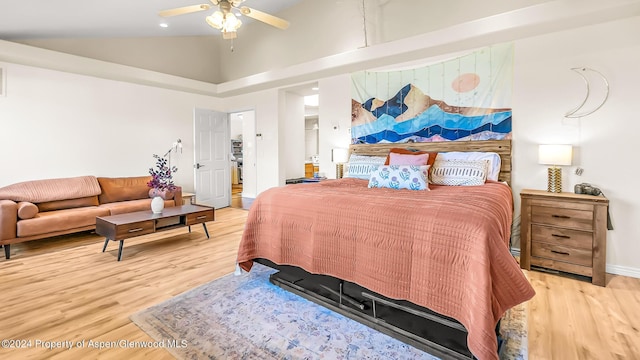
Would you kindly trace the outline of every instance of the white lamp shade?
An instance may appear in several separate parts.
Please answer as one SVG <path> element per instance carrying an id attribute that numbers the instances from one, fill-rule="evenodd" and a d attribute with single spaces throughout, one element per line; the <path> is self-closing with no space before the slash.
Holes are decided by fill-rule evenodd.
<path id="1" fill-rule="evenodd" d="M 572 157 L 572 145 L 539 145 L 538 160 L 540 164 L 553 165 L 562 165 L 566 166 L 571 165 Z"/>
<path id="2" fill-rule="evenodd" d="M 348 149 L 340 148 L 333 148 L 332 151 L 333 162 L 336 163 L 344 163 L 348 161 Z"/>

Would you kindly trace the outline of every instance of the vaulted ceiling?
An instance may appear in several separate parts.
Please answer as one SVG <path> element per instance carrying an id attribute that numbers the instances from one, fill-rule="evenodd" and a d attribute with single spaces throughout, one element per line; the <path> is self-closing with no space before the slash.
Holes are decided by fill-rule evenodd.
<path id="1" fill-rule="evenodd" d="M 44 1 L 0 1 L 0 40 L 70 38 L 104 38 L 211 35 L 220 33 L 205 22 L 205 17 L 211 13 L 215 7 L 207 0 L 110 0 L 106 1 L 86 0 L 48 0 Z M 274 15 L 302 0 L 246 0 L 241 4 Z M 159 16 L 158 11 L 197 4 L 208 4 L 212 6 L 212 10 L 165 18 Z M 242 17 L 243 23 L 250 23 L 253 19 Z M 168 27 L 159 27 L 163 21 Z"/>
<path id="2" fill-rule="evenodd" d="M 235 41 L 223 40 L 218 31 L 208 26 L 203 19 L 208 11 L 172 17 L 168 28 L 160 28 L 157 11 L 196 4 L 187 0 L 112 0 L 99 3 L 95 0 L 50 0 L 36 6 L 20 1 L 0 1 L 0 61 L 11 62 L 210 95 L 227 96 L 286 85 L 293 85 L 339 74 L 427 59 L 498 43 L 640 15 L 640 0 L 489 0 L 481 2 L 474 0 L 266 0 L 246 0 L 243 5 L 274 14 L 292 22 L 286 32 L 244 17 L 242 26 Z"/>

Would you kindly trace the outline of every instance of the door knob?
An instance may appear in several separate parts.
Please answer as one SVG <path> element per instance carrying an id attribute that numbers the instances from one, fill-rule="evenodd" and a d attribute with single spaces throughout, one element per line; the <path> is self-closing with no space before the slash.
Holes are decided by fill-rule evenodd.
<path id="1" fill-rule="evenodd" d="M 198 163 L 194 166 L 196 169 L 200 169 L 200 168 L 205 166 L 206 165 L 202 165 Z"/>

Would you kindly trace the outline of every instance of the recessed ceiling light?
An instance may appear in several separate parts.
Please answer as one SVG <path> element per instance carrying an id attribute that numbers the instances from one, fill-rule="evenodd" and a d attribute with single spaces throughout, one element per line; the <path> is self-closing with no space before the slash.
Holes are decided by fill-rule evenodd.
<path id="1" fill-rule="evenodd" d="M 316 91 L 320 89 L 317 87 L 312 87 L 312 90 Z"/>
<path id="2" fill-rule="evenodd" d="M 168 24 L 166 23 L 160 23 L 159 26 L 163 28 L 167 28 L 168 26 Z"/>

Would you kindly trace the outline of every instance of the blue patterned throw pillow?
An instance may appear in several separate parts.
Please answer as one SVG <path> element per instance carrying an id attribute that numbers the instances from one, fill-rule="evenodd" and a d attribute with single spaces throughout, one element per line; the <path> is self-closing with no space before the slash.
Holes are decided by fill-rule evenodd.
<path id="1" fill-rule="evenodd" d="M 418 166 L 412 165 L 380 165 L 372 168 L 368 186 L 370 188 L 385 188 L 398 189 L 421 190 L 429 190 L 427 183 L 427 177 L 429 165 Z"/>

